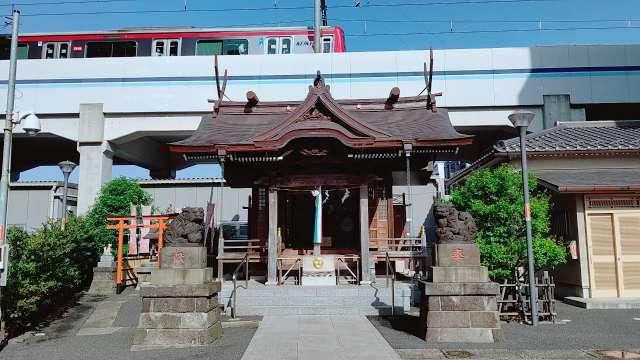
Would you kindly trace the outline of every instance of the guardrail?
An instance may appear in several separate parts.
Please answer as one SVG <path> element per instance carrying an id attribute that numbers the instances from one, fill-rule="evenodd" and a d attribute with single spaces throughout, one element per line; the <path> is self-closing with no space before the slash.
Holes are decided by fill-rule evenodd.
<path id="1" fill-rule="evenodd" d="M 248 289 L 249 271 L 249 254 L 246 254 L 240 263 L 236 267 L 232 275 L 233 287 L 230 301 L 232 305 L 231 308 L 231 317 L 236 319 L 237 307 L 237 291 L 238 287 L 237 282 L 237 277 L 240 270 L 243 264 L 245 265 L 245 289 Z"/>

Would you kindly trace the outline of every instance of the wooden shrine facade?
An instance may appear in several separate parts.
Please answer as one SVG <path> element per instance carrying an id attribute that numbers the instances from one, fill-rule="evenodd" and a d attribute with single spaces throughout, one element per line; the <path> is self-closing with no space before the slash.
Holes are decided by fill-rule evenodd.
<path id="1" fill-rule="evenodd" d="M 408 186 L 410 170 L 427 168 L 438 158 L 454 157 L 460 147 L 472 143 L 471 136 L 456 133 L 445 109 L 437 109 L 431 96 L 400 98 L 399 88 L 393 88 L 388 98 L 340 101 L 334 100 L 319 73 L 303 102 L 261 102 L 253 91 L 247 92 L 247 102 L 218 102 L 212 115 L 205 116 L 192 136 L 182 141 L 171 144 L 171 150 L 192 162 L 215 161 L 220 164 L 228 186 L 253 188 L 249 211 L 249 239 L 241 252 L 225 251 L 224 238 L 218 249 L 219 274 L 224 263 L 240 259 L 249 254 L 252 262 L 267 263 L 267 283 L 279 283 L 278 270 L 291 269 L 299 257 L 311 251 L 314 211 L 311 190 L 322 192 L 322 254 L 335 254 L 345 259 L 355 259 L 361 281 L 371 281 L 376 261 L 388 251 L 396 254 L 421 252 L 415 245 L 401 240 L 406 237 L 407 200 L 393 199 L 393 174 L 407 174 Z"/>

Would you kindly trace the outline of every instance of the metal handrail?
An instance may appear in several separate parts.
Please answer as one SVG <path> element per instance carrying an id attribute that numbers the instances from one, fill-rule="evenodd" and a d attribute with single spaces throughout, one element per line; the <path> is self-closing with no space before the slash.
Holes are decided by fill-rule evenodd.
<path id="1" fill-rule="evenodd" d="M 385 252 L 385 261 L 386 279 L 386 283 L 387 289 L 389 286 L 389 272 L 391 272 L 391 315 L 395 317 L 395 282 L 396 278 L 395 276 L 395 272 L 393 268 L 391 268 L 391 264 L 389 254 L 388 252 Z"/>
<path id="2" fill-rule="evenodd" d="M 238 273 L 244 263 L 245 265 L 245 289 L 248 289 L 249 269 L 249 254 L 247 253 L 243 258 L 241 262 L 237 265 L 232 275 L 233 289 L 231 294 L 232 300 L 231 317 L 236 319 L 236 311 L 237 305 L 236 301 L 237 297 L 237 279 Z"/>
<path id="3" fill-rule="evenodd" d="M 278 283 L 279 285 L 283 285 L 288 275 L 293 269 L 297 264 L 298 266 L 298 271 L 299 275 L 298 285 L 301 285 L 301 281 L 300 279 L 301 275 L 301 271 L 302 259 L 298 258 L 295 258 L 294 263 L 290 265 L 290 266 L 283 276 L 282 272 L 283 260 L 293 260 L 294 258 L 277 258 L 280 263 L 279 272 L 280 274 Z"/>
<path id="4" fill-rule="evenodd" d="M 341 271 L 340 263 L 341 263 L 346 267 L 344 267 L 352 276 L 354 278 L 354 282 L 357 284 L 358 283 L 359 275 L 359 257 L 356 256 L 352 257 L 348 257 L 355 259 L 356 263 L 356 270 L 357 274 L 352 271 L 348 265 L 345 260 L 346 256 L 340 256 L 336 257 L 336 259 L 337 263 L 336 264 L 336 274 L 337 272 L 336 281 L 336 285 L 340 285 L 339 279 L 341 274 L 340 269 Z M 347 282 L 348 284 L 348 279 Z"/>

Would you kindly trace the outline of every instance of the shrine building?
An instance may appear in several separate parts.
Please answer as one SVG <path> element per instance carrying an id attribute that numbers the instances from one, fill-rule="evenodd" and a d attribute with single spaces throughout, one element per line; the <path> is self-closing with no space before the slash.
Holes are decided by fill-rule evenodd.
<path id="1" fill-rule="evenodd" d="M 319 73 L 302 102 L 261 102 L 257 93 L 249 90 L 246 102 L 217 101 L 211 115 L 204 116 L 198 128 L 189 138 L 170 144 L 170 150 L 191 162 L 214 162 L 220 164 L 227 188 L 252 188 L 248 211 L 248 240 L 224 239 L 224 232 L 211 244 L 218 261 L 218 277 L 229 276 L 234 269 L 223 265 L 242 262 L 246 255 L 252 266 L 252 276 L 264 275 L 267 284 L 283 284 L 292 272 L 300 271 L 304 255 L 333 255 L 339 271 L 341 265 L 353 283 L 367 283 L 375 280 L 376 263 L 385 261 L 387 256 L 398 266 L 420 271 L 428 255 L 424 232 L 418 236 L 410 231 L 411 213 L 411 172 L 415 169 L 431 170 L 434 161 L 456 159 L 462 147 L 472 143 L 473 137 L 459 133 L 452 127 L 447 111 L 436 107 L 434 95 L 402 98 L 398 88 L 393 88 L 387 99 L 336 100 Z M 407 176 L 403 179 L 409 190 L 402 199 L 394 199 L 392 189 L 399 173 Z"/>

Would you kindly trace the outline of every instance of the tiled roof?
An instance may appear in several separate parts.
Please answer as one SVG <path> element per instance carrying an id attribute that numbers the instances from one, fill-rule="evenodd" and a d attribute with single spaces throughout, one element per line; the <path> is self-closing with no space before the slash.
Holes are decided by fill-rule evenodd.
<path id="1" fill-rule="evenodd" d="M 561 192 L 582 192 L 605 191 L 619 191 L 636 190 L 640 189 L 640 169 L 578 169 L 574 170 L 539 170 L 534 172 L 541 182 L 554 190 Z"/>
<path id="2" fill-rule="evenodd" d="M 246 150 L 248 145 L 263 151 L 267 149 L 272 150 L 286 145 L 286 139 L 296 137 L 325 137 L 329 135 L 342 139 L 346 145 L 351 146 L 366 144 L 381 144 L 380 147 L 388 146 L 390 142 L 399 143 L 401 147 L 403 141 L 421 143 L 431 146 L 435 144 L 447 145 L 470 144 L 472 136 L 458 133 L 451 124 L 447 110 L 442 109 L 432 110 L 426 108 L 422 98 L 411 101 L 402 100 L 402 106 L 388 106 L 385 99 L 363 100 L 364 104 L 345 104 L 333 99 L 328 86 L 309 86 L 309 92 L 304 102 L 276 103 L 260 103 L 251 109 L 245 104 L 231 104 L 222 106 L 217 114 L 204 116 L 198 128 L 191 137 L 171 144 L 172 151 L 186 152 L 195 148 L 210 148 L 216 146 L 236 146 Z"/>
<path id="3" fill-rule="evenodd" d="M 640 150 L 640 120 L 628 120 L 626 121 L 603 121 L 569 122 L 560 123 L 555 127 L 539 132 L 527 135 L 526 140 L 527 152 L 587 151 L 624 150 Z M 495 147 L 496 152 L 503 153 L 520 152 L 520 138 L 513 138 L 508 140 L 499 142 Z"/>

